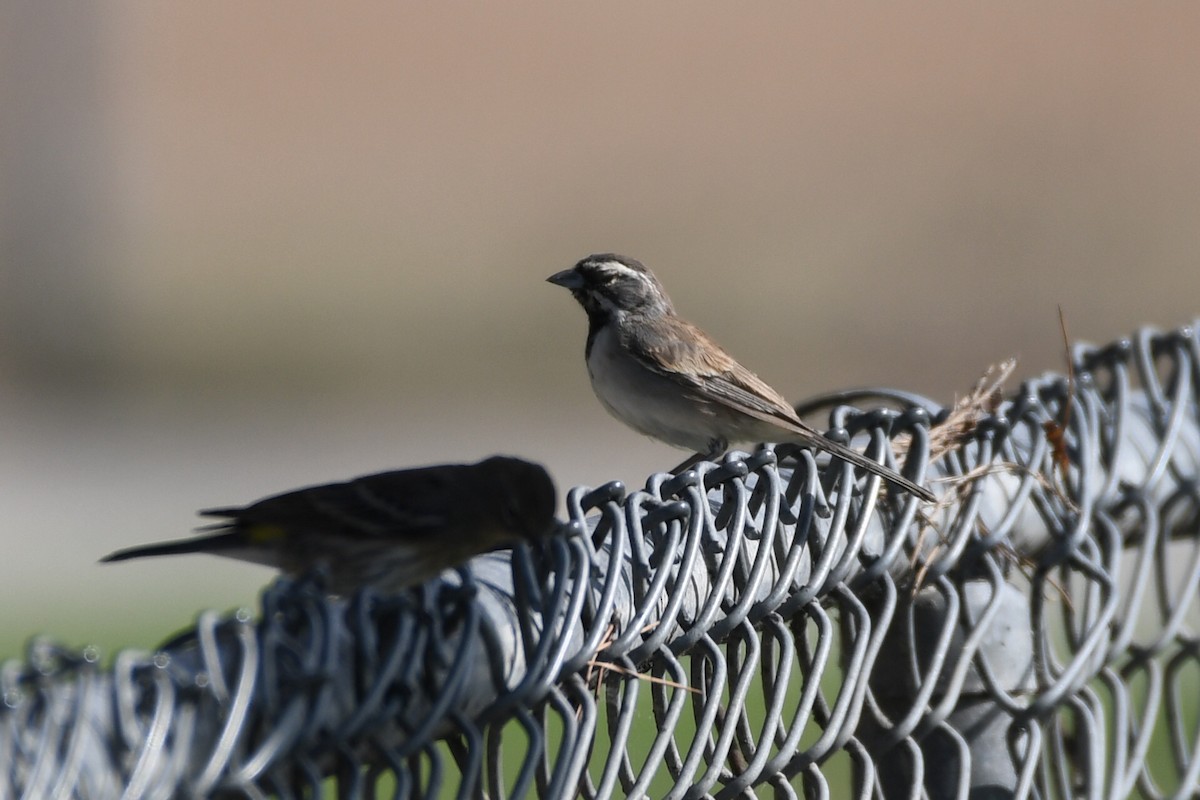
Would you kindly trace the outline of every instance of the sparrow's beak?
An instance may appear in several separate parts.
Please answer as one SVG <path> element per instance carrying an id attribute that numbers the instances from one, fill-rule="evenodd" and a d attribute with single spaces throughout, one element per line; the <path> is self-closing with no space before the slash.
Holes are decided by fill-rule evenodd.
<path id="1" fill-rule="evenodd" d="M 572 290 L 583 288 L 584 282 L 581 276 L 574 268 L 558 272 L 546 279 L 550 283 Z"/>

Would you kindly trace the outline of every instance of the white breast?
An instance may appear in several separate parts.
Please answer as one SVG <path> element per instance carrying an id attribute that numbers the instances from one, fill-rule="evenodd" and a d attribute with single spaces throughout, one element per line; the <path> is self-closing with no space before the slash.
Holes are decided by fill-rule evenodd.
<path id="1" fill-rule="evenodd" d="M 599 330 L 593 342 L 587 365 L 594 392 L 609 413 L 639 432 L 681 448 L 704 452 L 716 434 L 713 428 L 714 419 L 684 396 L 679 385 L 647 369 L 631 356 L 621 350 L 613 324 Z"/>

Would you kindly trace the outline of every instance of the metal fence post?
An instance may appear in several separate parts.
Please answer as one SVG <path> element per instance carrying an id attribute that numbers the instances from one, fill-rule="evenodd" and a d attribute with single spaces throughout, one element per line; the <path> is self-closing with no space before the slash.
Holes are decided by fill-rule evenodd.
<path id="1" fill-rule="evenodd" d="M 927 794 L 934 800 L 967 796 L 974 798 L 1011 797 L 1017 786 L 1019 770 L 1008 745 L 1013 716 L 996 698 L 996 687 L 1013 696 L 1034 690 L 1034 642 L 1028 596 L 1008 582 L 980 579 L 925 587 L 903 605 L 886 638 L 871 679 L 871 690 L 880 707 L 894 723 L 914 710 L 921 712 L 921 723 L 914 733 L 920 747 L 919 767 Z M 909 797 L 915 779 L 912 753 L 894 747 L 896 727 L 875 731 L 880 779 L 886 797 Z M 987 626 L 977 626 L 986 616 L 992 620 Z"/>

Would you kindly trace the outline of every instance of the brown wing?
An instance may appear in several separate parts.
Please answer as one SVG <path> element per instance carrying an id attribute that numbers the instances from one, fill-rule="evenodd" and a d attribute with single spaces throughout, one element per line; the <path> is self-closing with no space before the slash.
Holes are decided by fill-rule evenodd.
<path id="1" fill-rule="evenodd" d="M 931 492 L 850 448 L 828 439 L 798 418 L 794 410 L 780 394 L 739 363 L 696 326 L 677 318 L 668 317 L 657 321 L 650 333 L 628 343 L 647 367 L 710 399 L 714 399 L 746 414 L 799 434 L 808 445 L 817 447 L 878 475 L 931 503 L 935 498 Z"/>
<path id="2" fill-rule="evenodd" d="M 649 368 L 690 388 L 701 389 L 706 397 L 720 402 L 749 415 L 799 432 L 816 434 L 799 419 L 792 408 L 779 393 L 738 362 L 698 327 L 678 318 L 666 318 L 656 321 L 652 336 L 639 336 L 630 348 Z"/>

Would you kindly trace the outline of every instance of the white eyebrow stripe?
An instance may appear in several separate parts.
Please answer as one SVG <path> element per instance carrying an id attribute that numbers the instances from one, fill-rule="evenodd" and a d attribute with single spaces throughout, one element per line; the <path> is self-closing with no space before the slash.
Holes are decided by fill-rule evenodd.
<path id="1" fill-rule="evenodd" d="M 645 274 L 616 261 L 605 261 L 596 264 L 597 268 L 605 271 L 614 273 L 618 275 L 643 281 L 647 280 Z"/>

